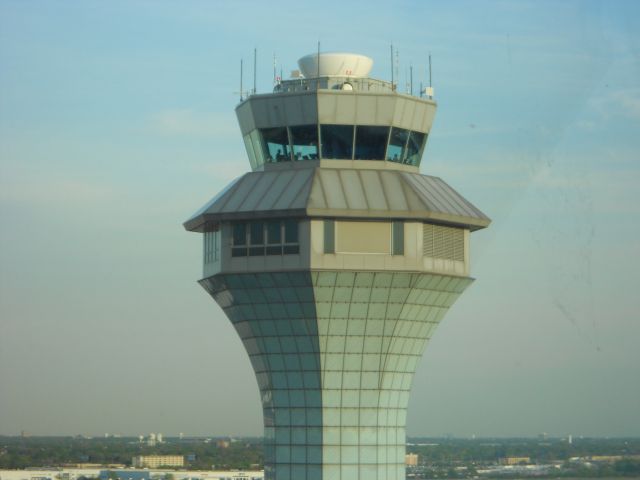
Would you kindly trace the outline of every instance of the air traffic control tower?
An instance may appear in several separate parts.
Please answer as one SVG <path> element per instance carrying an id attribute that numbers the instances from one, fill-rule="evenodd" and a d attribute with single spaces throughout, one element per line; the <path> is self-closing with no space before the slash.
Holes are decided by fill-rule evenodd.
<path id="1" fill-rule="evenodd" d="M 272 94 L 251 94 L 237 106 L 236 112 L 252 170 L 232 182 L 184 224 L 186 230 L 204 233 L 204 269 L 201 283 L 227 315 L 240 336 L 255 371 L 263 405 L 265 445 L 265 478 L 269 480 L 404 480 L 406 411 L 414 372 L 427 343 L 441 319 L 471 281 L 469 269 L 469 234 L 490 224 L 490 219 L 439 178 L 418 173 L 437 105 L 431 98 L 399 93 L 392 83 L 368 77 L 373 60 L 354 54 L 323 54 L 300 58 L 301 77 L 279 83 Z"/>

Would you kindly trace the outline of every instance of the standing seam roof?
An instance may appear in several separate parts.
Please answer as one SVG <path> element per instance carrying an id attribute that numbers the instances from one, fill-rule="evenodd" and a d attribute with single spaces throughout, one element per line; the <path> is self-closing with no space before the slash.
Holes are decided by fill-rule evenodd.
<path id="1" fill-rule="evenodd" d="M 292 170 L 264 171 L 248 173 L 236 180 L 195 215 L 185 223 L 185 228 L 192 230 L 201 229 L 205 222 L 216 222 L 223 218 L 251 218 L 257 213 L 279 215 L 301 215 L 334 217 L 365 218 L 419 218 L 460 225 L 482 228 L 489 225 L 490 219 L 439 178 L 414 173 L 392 170 L 319 168 L 319 167 Z"/>

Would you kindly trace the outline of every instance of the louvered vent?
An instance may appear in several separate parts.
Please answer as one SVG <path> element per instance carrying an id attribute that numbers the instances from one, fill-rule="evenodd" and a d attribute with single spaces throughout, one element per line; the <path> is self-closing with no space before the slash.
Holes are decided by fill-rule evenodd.
<path id="1" fill-rule="evenodd" d="M 459 228 L 448 227 L 424 223 L 423 226 L 423 252 L 424 256 L 460 261 L 464 261 L 464 230 Z"/>

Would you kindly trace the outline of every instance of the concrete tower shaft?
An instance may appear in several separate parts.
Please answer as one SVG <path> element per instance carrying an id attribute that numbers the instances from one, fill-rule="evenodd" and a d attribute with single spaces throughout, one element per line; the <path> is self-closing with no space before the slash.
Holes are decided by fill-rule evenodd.
<path id="1" fill-rule="evenodd" d="M 201 284 L 220 305 L 236 329 L 250 357 L 261 393 L 265 431 L 265 478 L 277 480 L 405 480 L 404 464 L 406 411 L 413 374 L 430 336 L 449 308 L 472 281 L 469 275 L 469 232 L 488 226 L 489 219 L 440 179 L 419 174 L 419 165 L 437 105 L 432 100 L 400 94 L 387 82 L 354 75 L 349 62 L 367 65 L 363 57 L 344 58 L 332 53 L 330 66 L 315 58 L 320 77 L 300 78 L 280 83 L 272 94 L 252 95 L 235 109 L 253 170 L 233 182 L 185 223 L 186 229 L 204 233 L 204 270 Z M 313 70 L 313 61 L 306 57 L 306 74 Z"/>

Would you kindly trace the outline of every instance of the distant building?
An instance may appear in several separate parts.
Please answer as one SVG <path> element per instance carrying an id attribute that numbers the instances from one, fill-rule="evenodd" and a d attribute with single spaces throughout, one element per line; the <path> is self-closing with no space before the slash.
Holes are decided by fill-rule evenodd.
<path id="1" fill-rule="evenodd" d="M 409 453 L 405 455 L 405 465 L 408 466 L 417 466 L 418 464 L 418 454 L 413 453 Z"/>
<path id="2" fill-rule="evenodd" d="M 184 467 L 184 456 L 178 455 L 150 455 L 146 456 L 137 456 L 132 458 L 132 466 L 135 468 L 148 468 L 171 467 Z"/>
<path id="3" fill-rule="evenodd" d="M 218 440 L 216 443 L 217 448 L 227 448 L 230 446 L 230 442 L 226 440 Z"/>
<path id="4" fill-rule="evenodd" d="M 613 462 L 622 460 L 626 457 L 625 456 L 619 455 L 594 455 L 589 457 L 589 460 L 595 462 Z"/>
<path id="5" fill-rule="evenodd" d="M 505 457 L 500 459 L 499 463 L 503 465 L 514 465 L 527 464 L 531 463 L 530 457 Z"/>

